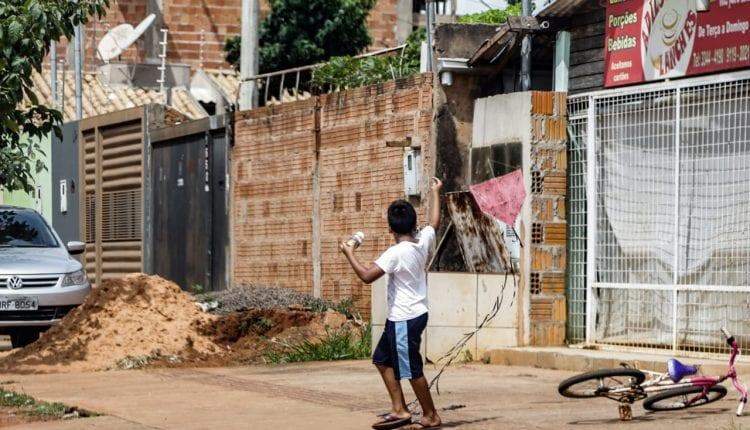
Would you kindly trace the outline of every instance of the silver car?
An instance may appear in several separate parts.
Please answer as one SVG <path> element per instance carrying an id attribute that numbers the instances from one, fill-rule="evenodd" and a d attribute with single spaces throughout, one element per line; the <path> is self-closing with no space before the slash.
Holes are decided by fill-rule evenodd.
<path id="1" fill-rule="evenodd" d="M 71 256 L 85 252 L 85 244 L 78 242 L 69 242 L 65 247 L 57 234 L 35 210 L 0 205 L 0 334 L 9 334 L 14 348 L 24 346 L 38 339 L 40 333 L 58 322 L 69 312 L 84 301 L 92 289 L 81 263 Z"/>

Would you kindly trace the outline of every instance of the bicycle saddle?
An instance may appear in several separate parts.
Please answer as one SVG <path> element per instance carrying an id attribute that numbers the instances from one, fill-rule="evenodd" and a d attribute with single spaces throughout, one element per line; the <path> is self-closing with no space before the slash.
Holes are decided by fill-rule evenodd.
<path id="1" fill-rule="evenodd" d="M 667 363 L 668 373 L 672 381 L 676 383 L 686 376 L 693 375 L 699 371 L 697 366 L 686 365 L 675 359 L 669 359 Z"/>

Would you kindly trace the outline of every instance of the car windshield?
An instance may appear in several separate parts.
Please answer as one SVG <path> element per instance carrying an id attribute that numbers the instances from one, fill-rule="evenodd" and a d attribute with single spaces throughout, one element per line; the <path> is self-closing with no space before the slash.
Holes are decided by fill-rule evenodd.
<path id="1" fill-rule="evenodd" d="M 16 210 L 0 210 L 0 248 L 7 247 L 57 247 L 58 243 L 49 228 L 40 215 L 32 211 Z"/>

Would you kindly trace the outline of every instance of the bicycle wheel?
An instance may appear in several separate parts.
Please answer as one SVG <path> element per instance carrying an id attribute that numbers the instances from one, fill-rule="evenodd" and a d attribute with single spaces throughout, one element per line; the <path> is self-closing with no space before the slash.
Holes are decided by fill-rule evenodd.
<path id="1" fill-rule="evenodd" d="M 665 391 L 649 397 L 645 400 L 643 405 L 645 409 L 652 411 L 663 411 L 678 410 L 703 405 L 714 402 L 721 399 L 727 395 L 727 390 L 724 386 L 716 385 L 709 388 L 707 395 L 699 399 L 692 403 L 688 403 L 699 394 L 703 392 L 703 387 L 697 386 L 684 387 Z"/>
<path id="2" fill-rule="evenodd" d="M 645 379 L 645 374 L 637 369 L 622 368 L 620 369 L 602 369 L 574 376 L 560 383 L 558 387 L 558 392 L 565 397 L 576 398 L 591 398 L 605 395 L 614 389 L 623 388 L 628 388 L 632 386 L 641 384 Z"/>

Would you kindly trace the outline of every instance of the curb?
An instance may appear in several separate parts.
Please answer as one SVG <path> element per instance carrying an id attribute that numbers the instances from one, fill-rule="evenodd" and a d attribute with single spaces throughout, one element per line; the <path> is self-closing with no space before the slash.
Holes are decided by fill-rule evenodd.
<path id="1" fill-rule="evenodd" d="M 667 368 L 666 362 L 671 356 L 663 355 L 626 353 L 615 351 L 589 350 L 566 348 L 558 348 L 551 350 L 540 348 L 505 348 L 488 351 L 484 355 L 482 361 L 487 364 L 530 367 L 545 369 L 585 372 L 598 369 L 622 367 L 620 363 L 626 363 L 637 368 L 658 372 L 666 372 Z M 727 370 L 727 362 L 686 357 L 676 357 L 682 362 L 688 364 L 700 364 L 702 373 L 713 375 L 724 374 Z M 750 362 L 740 362 L 736 364 L 739 375 L 747 375 L 745 379 L 750 379 Z"/>

